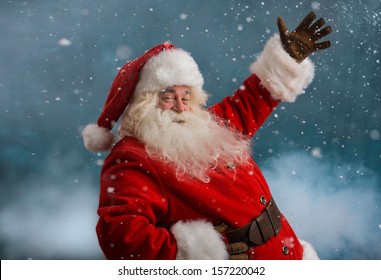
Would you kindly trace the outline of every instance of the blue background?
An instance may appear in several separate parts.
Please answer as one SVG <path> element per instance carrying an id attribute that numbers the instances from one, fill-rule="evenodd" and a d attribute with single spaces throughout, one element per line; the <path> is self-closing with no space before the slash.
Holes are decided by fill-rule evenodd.
<path id="1" fill-rule="evenodd" d="M 103 259 L 96 237 L 95 231 L 99 173 L 105 154 L 92 154 L 84 149 L 80 133 L 85 124 L 96 121 L 118 68 L 154 45 L 167 41 L 192 53 L 205 79 L 205 90 L 211 94 L 209 105 L 232 93 L 248 75 L 248 67 L 262 50 L 265 43 L 277 30 L 276 17 L 281 15 L 291 30 L 311 10 L 326 19 L 334 31 L 329 37 L 333 46 L 310 57 L 317 67 L 314 81 L 296 103 L 280 105 L 253 139 L 253 156 L 265 174 L 279 206 L 293 226 L 300 238 L 311 241 L 323 259 L 381 259 L 381 92 L 380 51 L 381 3 L 375 0 L 351 1 L 242 1 L 195 0 L 191 1 L 101 0 L 21 1 L 0 1 L 0 185 L 0 259 Z"/>

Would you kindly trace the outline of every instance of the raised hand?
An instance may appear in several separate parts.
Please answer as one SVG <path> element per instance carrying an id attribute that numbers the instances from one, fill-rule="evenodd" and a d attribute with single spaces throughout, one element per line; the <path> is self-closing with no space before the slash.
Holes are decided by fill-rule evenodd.
<path id="1" fill-rule="evenodd" d="M 301 22 L 294 31 L 290 32 L 282 18 L 278 16 L 277 21 L 280 37 L 283 47 L 289 54 L 292 57 L 298 62 L 301 62 L 307 57 L 315 51 L 322 50 L 327 48 L 331 45 L 330 41 L 326 41 L 318 43 L 319 40 L 332 32 L 332 28 L 329 26 L 327 26 L 322 29 L 320 28 L 325 24 L 325 20 L 321 18 L 314 23 L 313 22 L 316 17 L 315 12 L 310 12 Z"/>

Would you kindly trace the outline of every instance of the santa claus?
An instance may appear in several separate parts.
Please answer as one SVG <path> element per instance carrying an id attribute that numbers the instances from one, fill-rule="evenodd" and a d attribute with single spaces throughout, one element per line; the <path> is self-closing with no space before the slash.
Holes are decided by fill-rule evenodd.
<path id="1" fill-rule="evenodd" d="M 283 101 L 293 102 L 304 90 L 313 79 L 314 66 L 308 56 L 315 51 L 329 47 L 330 41 L 316 42 L 332 31 L 330 27 L 321 28 L 325 23 L 322 18 L 314 23 L 315 15 L 311 12 L 294 31 L 289 32 L 283 20 L 278 17 L 279 34 L 270 38 L 259 57 L 250 67 L 251 74 L 233 95 L 225 98 L 220 103 L 205 109 L 207 96 L 203 89 L 204 81 L 196 63 L 189 53 L 168 43 L 162 44 L 151 49 L 138 58 L 124 65 L 116 76 L 97 124 L 89 124 L 83 131 L 85 146 L 92 151 L 103 151 L 112 148 L 104 163 L 101 173 L 101 183 L 97 230 L 100 246 L 108 259 L 318 259 L 317 253 L 310 244 L 299 239 L 286 219 L 278 209 L 263 175 L 251 156 L 250 140 L 278 104 Z M 119 139 L 116 143 L 111 130 L 120 118 Z"/>

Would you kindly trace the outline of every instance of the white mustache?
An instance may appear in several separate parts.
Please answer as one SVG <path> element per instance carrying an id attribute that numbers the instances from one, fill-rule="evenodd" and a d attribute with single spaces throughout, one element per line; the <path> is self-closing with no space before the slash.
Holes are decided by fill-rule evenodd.
<path id="1" fill-rule="evenodd" d="M 177 113 L 169 110 L 167 111 L 163 111 L 162 113 L 164 117 L 169 119 L 172 122 L 181 124 L 188 123 L 188 124 L 193 122 L 190 120 L 192 119 L 188 112 Z"/>

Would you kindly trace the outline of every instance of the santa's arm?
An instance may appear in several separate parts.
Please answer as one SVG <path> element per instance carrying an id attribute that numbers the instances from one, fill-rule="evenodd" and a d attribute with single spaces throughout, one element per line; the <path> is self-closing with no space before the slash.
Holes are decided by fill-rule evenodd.
<path id="1" fill-rule="evenodd" d="M 250 67 L 251 76 L 245 80 L 241 87 L 231 96 L 225 98 L 219 103 L 208 109 L 219 118 L 226 121 L 230 125 L 239 131 L 251 137 L 263 123 L 272 112 L 279 102 L 294 102 L 298 96 L 304 93 L 304 89 L 309 85 L 314 76 L 314 66 L 311 60 L 307 58 L 303 62 L 299 63 L 290 56 L 283 48 L 279 35 L 273 35 L 266 44 L 262 52 L 254 63 Z"/>
<path id="2" fill-rule="evenodd" d="M 227 258 L 225 245 L 219 233 L 215 231 L 213 225 L 206 221 L 201 220 L 191 221 L 176 221 L 171 225 L 161 224 L 168 209 L 168 198 L 155 171 L 147 160 L 142 156 L 132 153 L 117 152 L 107 157 L 101 176 L 101 185 L 100 202 L 98 211 L 99 219 L 97 226 L 98 241 L 107 259 L 223 259 Z"/>
<path id="3" fill-rule="evenodd" d="M 308 56 L 317 51 L 330 47 L 330 41 L 318 42 L 323 38 L 332 32 L 331 26 L 327 26 L 323 28 L 325 21 L 322 17 L 315 22 L 316 15 L 311 11 L 300 23 L 295 30 L 290 32 L 282 18 L 278 17 L 277 22 L 279 30 L 279 34 L 273 36 L 266 44 L 263 51 L 255 62 L 250 67 L 251 76 L 244 82 L 242 87 L 236 91 L 232 97 L 225 98 L 222 102 L 209 109 L 219 118 L 227 120 L 229 124 L 248 136 L 252 136 L 280 101 L 290 102 L 294 102 L 298 96 L 304 93 L 304 89 L 310 84 L 314 76 L 314 66 Z"/>

